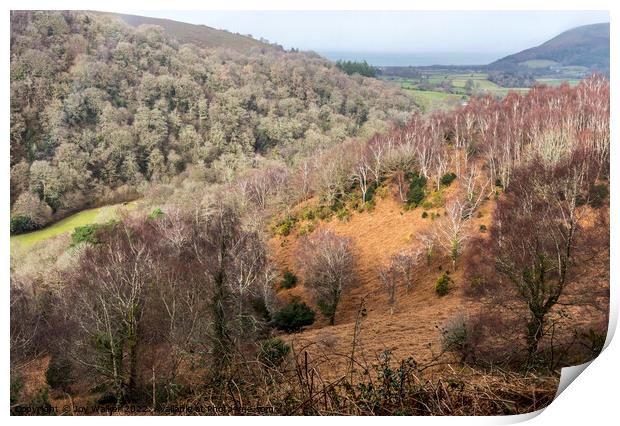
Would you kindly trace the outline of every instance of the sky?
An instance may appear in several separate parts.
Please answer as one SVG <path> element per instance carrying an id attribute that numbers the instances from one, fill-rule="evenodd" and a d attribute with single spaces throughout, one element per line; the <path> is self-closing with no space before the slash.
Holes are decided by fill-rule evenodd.
<path id="1" fill-rule="evenodd" d="M 196 24 L 200 24 L 265 39 L 282 45 L 288 49 L 292 47 L 304 50 L 313 50 L 335 59 L 349 57 L 353 59 L 367 57 L 373 62 L 378 53 L 382 59 L 408 56 L 421 61 L 452 57 L 452 64 L 471 63 L 485 63 L 542 43 L 560 33 L 576 26 L 609 21 L 609 13 L 605 11 L 402 11 L 203 11 L 163 11 L 126 10 L 122 12 L 132 14 L 169 19 Z"/>

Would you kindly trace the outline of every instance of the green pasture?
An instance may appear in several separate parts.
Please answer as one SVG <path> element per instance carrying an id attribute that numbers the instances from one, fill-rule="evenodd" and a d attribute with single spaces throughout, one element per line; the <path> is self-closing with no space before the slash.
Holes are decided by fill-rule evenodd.
<path id="1" fill-rule="evenodd" d="M 133 210 L 139 203 L 135 201 L 133 202 L 125 203 L 84 210 L 74 214 L 42 229 L 29 233 L 11 236 L 10 241 L 12 250 L 17 244 L 21 247 L 28 247 L 45 240 L 66 233 L 71 233 L 75 228 L 86 225 L 96 223 L 104 223 L 117 217 L 120 209 Z"/>

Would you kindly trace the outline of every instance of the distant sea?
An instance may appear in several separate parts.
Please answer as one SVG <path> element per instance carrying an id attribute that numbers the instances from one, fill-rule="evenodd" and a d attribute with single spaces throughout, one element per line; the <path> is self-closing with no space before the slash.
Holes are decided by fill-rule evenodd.
<path id="1" fill-rule="evenodd" d="M 482 52 L 475 53 L 467 52 L 451 52 L 428 53 L 404 52 L 374 52 L 352 51 L 316 51 L 321 55 L 331 60 L 367 61 L 370 65 L 377 66 L 418 66 L 441 65 L 485 65 L 510 54 L 510 52 L 504 53 Z"/>

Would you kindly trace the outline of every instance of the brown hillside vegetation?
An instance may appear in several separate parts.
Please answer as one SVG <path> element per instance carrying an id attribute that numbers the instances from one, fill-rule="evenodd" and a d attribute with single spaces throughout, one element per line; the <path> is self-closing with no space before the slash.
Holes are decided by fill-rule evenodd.
<path id="1" fill-rule="evenodd" d="M 451 269 L 450 259 L 442 254 L 429 265 L 423 263 L 417 266 L 414 273 L 414 283 L 411 290 L 399 289 L 395 308 L 392 314 L 387 304 L 387 294 L 378 277 L 378 270 L 388 262 L 390 256 L 403 250 L 414 251 L 421 248 L 416 235 L 431 233 L 434 223 L 430 218 L 421 219 L 421 208 L 405 211 L 401 203 L 390 196 L 378 201 L 372 212 L 353 213 L 348 221 L 333 220 L 321 223 L 317 229 L 329 229 L 337 234 L 352 238 L 356 266 L 355 270 L 356 286 L 344 295 L 337 316 L 337 324 L 331 328 L 321 321 L 290 340 L 297 346 L 304 347 L 310 345 L 315 349 L 309 351 L 321 356 L 331 351 L 342 356 L 333 356 L 322 372 L 328 375 L 341 373 L 346 370 L 349 361 L 345 355 L 351 350 L 357 316 L 362 302 L 367 314 L 363 321 L 363 330 L 357 338 L 360 356 L 372 361 L 386 350 L 390 350 L 396 361 L 411 356 L 419 363 L 431 362 L 442 349 L 439 328 L 457 314 L 470 315 L 484 307 L 463 297 L 463 287 L 466 281 L 460 261 L 451 275 L 455 284 L 446 297 L 439 297 L 434 290 L 435 283 L 442 270 Z M 577 320 L 572 324 L 585 327 L 596 323 L 605 328 L 607 307 L 606 294 L 608 290 L 608 258 L 603 254 L 596 257 L 594 263 L 578 273 L 581 278 L 579 295 L 588 286 L 592 299 L 592 305 L 601 304 L 598 310 L 591 307 L 571 307 L 571 313 Z M 296 270 L 296 251 L 300 241 L 296 235 L 285 237 L 274 237 L 270 242 L 275 263 L 282 269 Z M 471 227 L 478 232 L 480 225 L 490 226 L 494 205 L 491 199 L 482 206 Z M 287 299 L 298 297 L 310 303 L 312 298 L 303 287 L 303 281 L 295 289 L 280 291 L 279 296 Z M 453 187 L 448 198 L 458 196 L 459 188 Z M 434 212 L 445 213 L 445 209 L 437 208 Z M 470 256 L 466 251 L 464 258 Z"/>

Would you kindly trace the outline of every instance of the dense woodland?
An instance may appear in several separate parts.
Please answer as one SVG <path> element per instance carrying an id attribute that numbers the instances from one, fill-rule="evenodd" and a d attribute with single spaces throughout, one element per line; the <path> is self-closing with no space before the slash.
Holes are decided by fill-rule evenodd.
<path id="1" fill-rule="evenodd" d="M 106 224 L 74 232 L 72 239 L 50 242 L 39 254 L 11 260 L 11 407 L 49 407 L 49 389 L 59 397 L 80 395 L 119 408 L 135 404 L 160 412 L 187 401 L 206 411 L 216 406 L 237 412 L 265 407 L 277 414 L 509 414 L 531 411 L 550 403 L 556 390 L 550 385 L 561 366 L 581 363 L 599 354 L 605 339 L 609 281 L 609 81 L 596 75 L 574 87 L 535 87 L 526 95 L 474 98 L 454 111 L 421 116 L 405 96 L 376 80 L 344 74 L 329 62 L 310 54 L 264 49 L 245 54 L 177 45 L 156 27 L 130 28 L 114 20 L 80 13 L 26 13 L 12 14 L 11 108 L 11 180 L 13 219 L 27 215 L 38 227 L 60 213 L 97 202 L 142 196 L 149 206 Z M 421 278 L 433 272 L 434 304 L 456 293 L 468 310 L 437 329 L 443 347 L 428 364 L 392 358 L 388 350 L 374 363 L 357 355 L 359 333 L 368 314 L 361 297 L 347 354 L 328 352 L 317 358 L 289 340 L 313 324 L 331 328 L 340 324 L 343 303 L 360 283 L 359 264 L 365 262 L 352 239 L 327 228 L 329 221 L 348 221 L 353 213 L 367 216 L 385 198 L 394 199 L 402 213 L 413 212 L 425 220 L 424 227 L 377 271 L 375 293 L 392 314 L 402 299 L 430 284 Z M 46 358 L 46 387 L 26 399 L 22 373 L 29 364 Z M 279 268 L 269 244 L 297 241 L 292 271 Z M 344 356 L 348 362 L 343 372 L 320 370 L 325 359 Z M 302 287 L 304 299 L 284 297 L 285 289 Z M 473 226 L 489 208 L 488 226 Z"/>
<path id="2" fill-rule="evenodd" d="M 136 29 L 113 17 L 75 12 L 13 12 L 11 16 L 11 195 L 14 216 L 28 216 L 29 229 L 40 227 L 70 211 L 90 205 L 135 198 L 147 182 L 165 182 L 181 173 L 192 170 L 208 174 L 211 182 L 223 182 L 251 167 L 264 156 L 290 166 L 299 154 L 321 149 L 354 136 L 370 136 L 377 131 L 386 130 L 392 121 L 403 122 L 414 106 L 408 97 L 373 80 L 347 76 L 327 61 L 313 54 L 284 52 L 269 46 L 244 53 L 223 49 L 204 49 L 190 44 L 180 45 L 166 35 L 161 27 L 143 25 Z"/>

